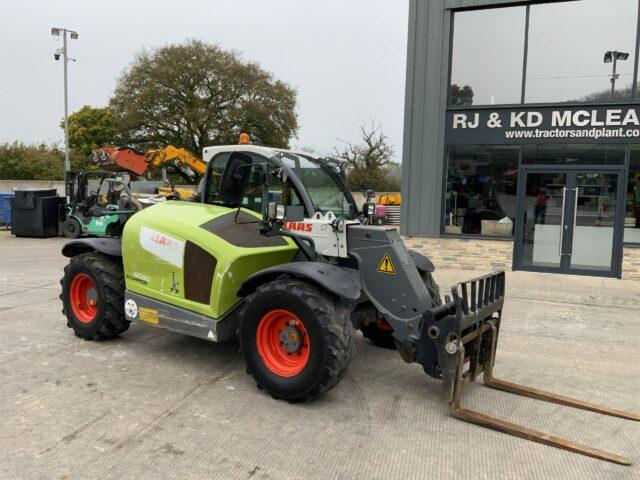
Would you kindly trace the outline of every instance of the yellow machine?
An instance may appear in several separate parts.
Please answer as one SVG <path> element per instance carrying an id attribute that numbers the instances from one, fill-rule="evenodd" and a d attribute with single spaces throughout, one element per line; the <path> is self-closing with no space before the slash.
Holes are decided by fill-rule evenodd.
<path id="1" fill-rule="evenodd" d="M 148 169 L 152 170 L 176 163 L 188 166 L 190 168 L 197 174 L 200 176 L 204 175 L 206 170 L 206 163 L 188 151 L 183 148 L 178 148 L 171 145 L 164 148 L 156 150 L 148 150 L 145 155 L 148 160 Z"/>
<path id="2" fill-rule="evenodd" d="M 144 175 L 160 168 L 173 167 L 178 173 L 191 179 L 192 183 L 196 183 L 197 178 L 203 176 L 206 170 L 206 163 L 188 151 L 183 148 L 178 148 L 170 145 L 161 149 L 149 150 L 145 152 L 138 151 L 130 147 L 115 147 L 105 146 L 92 152 L 90 159 L 95 165 L 103 168 L 111 166 L 131 172 L 137 175 Z"/>

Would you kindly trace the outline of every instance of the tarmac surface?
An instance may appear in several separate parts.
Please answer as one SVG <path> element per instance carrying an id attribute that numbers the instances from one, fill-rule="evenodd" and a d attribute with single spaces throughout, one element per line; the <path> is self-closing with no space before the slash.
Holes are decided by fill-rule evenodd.
<path id="1" fill-rule="evenodd" d="M 640 479 L 640 423 L 596 414 L 491 390 L 478 383 L 465 387 L 463 406 L 628 457 L 635 463 L 628 468 L 516 438 L 453 419 L 439 393 L 439 382 L 428 377 L 418 365 L 406 365 L 396 352 L 378 349 L 359 335 L 356 355 L 344 380 L 324 397 L 312 403 L 294 405 L 275 400 L 258 389 L 247 374 L 237 346 L 217 344 L 137 324 L 119 338 L 99 343 L 76 339 L 61 313 L 58 283 L 67 260 L 59 254 L 64 239 L 18 239 L 0 231 L 0 479 L 133 479 L 266 478 L 377 479 Z M 633 412 L 640 413 L 640 283 L 620 280 L 507 272 L 507 293 L 495 375 L 504 379 Z M 449 270 L 436 272 L 441 288 L 480 273 Z"/>

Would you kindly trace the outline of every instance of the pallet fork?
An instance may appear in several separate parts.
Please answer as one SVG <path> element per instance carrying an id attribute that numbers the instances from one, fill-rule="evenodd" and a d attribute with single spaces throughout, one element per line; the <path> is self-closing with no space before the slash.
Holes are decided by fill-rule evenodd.
<path id="1" fill-rule="evenodd" d="M 450 414 L 457 419 L 536 442 L 622 465 L 630 465 L 631 461 L 625 457 L 577 443 L 565 438 L 552 435 L 468 409 L 461 406 L 463 384 L 473 382 L 482 373 L 484 384 L 488 387 L 540 400 L 626 419 L 640 421 L 640 415 L 598 405 L 498 379 L 492 376 L 504 297 L 504 272 L 499 272 L 458 284 L 451 289 L 453 301 L 448 301 L 444 309 L 440 308 L 441 321 L 447 317 L 460 327 L 458 331 L 468 332 L 455 341 L 443 345 L 450 358 L 442 364 L 445 395 L 449 396 Z M 468 325 L 472 326 L 470 331 L 463 329 Z"/>

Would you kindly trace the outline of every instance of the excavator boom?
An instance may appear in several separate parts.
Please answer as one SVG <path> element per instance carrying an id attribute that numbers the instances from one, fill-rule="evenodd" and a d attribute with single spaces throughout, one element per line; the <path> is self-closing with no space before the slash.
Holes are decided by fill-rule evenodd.
<path id="1" fill-rule="evenodd" d="M 150 150 L 142 152 L 126 146 L 120 147 L 107 146 L 94 150 L 90 157 L 92 163 L 103 168 L 112 166 L 139 175 L 144 175 L 163 167 L 175 167 L 182 171 L 187 170 L 196 177 L 201 177 L 205 172 L 207 164 L 187 150 L 170 145 L 161 149 Z"/>

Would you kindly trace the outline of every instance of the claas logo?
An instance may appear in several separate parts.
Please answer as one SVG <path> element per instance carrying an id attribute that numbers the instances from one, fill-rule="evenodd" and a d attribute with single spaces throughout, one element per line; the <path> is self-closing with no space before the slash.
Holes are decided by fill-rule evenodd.
<path id="1" fill-rule="evenodd" d="M 284 222 L 284 228 L 288 230 L 295 231 L 312 232 L 312 228 L 313 228 L 312 224 L 300 222 Z"/>

